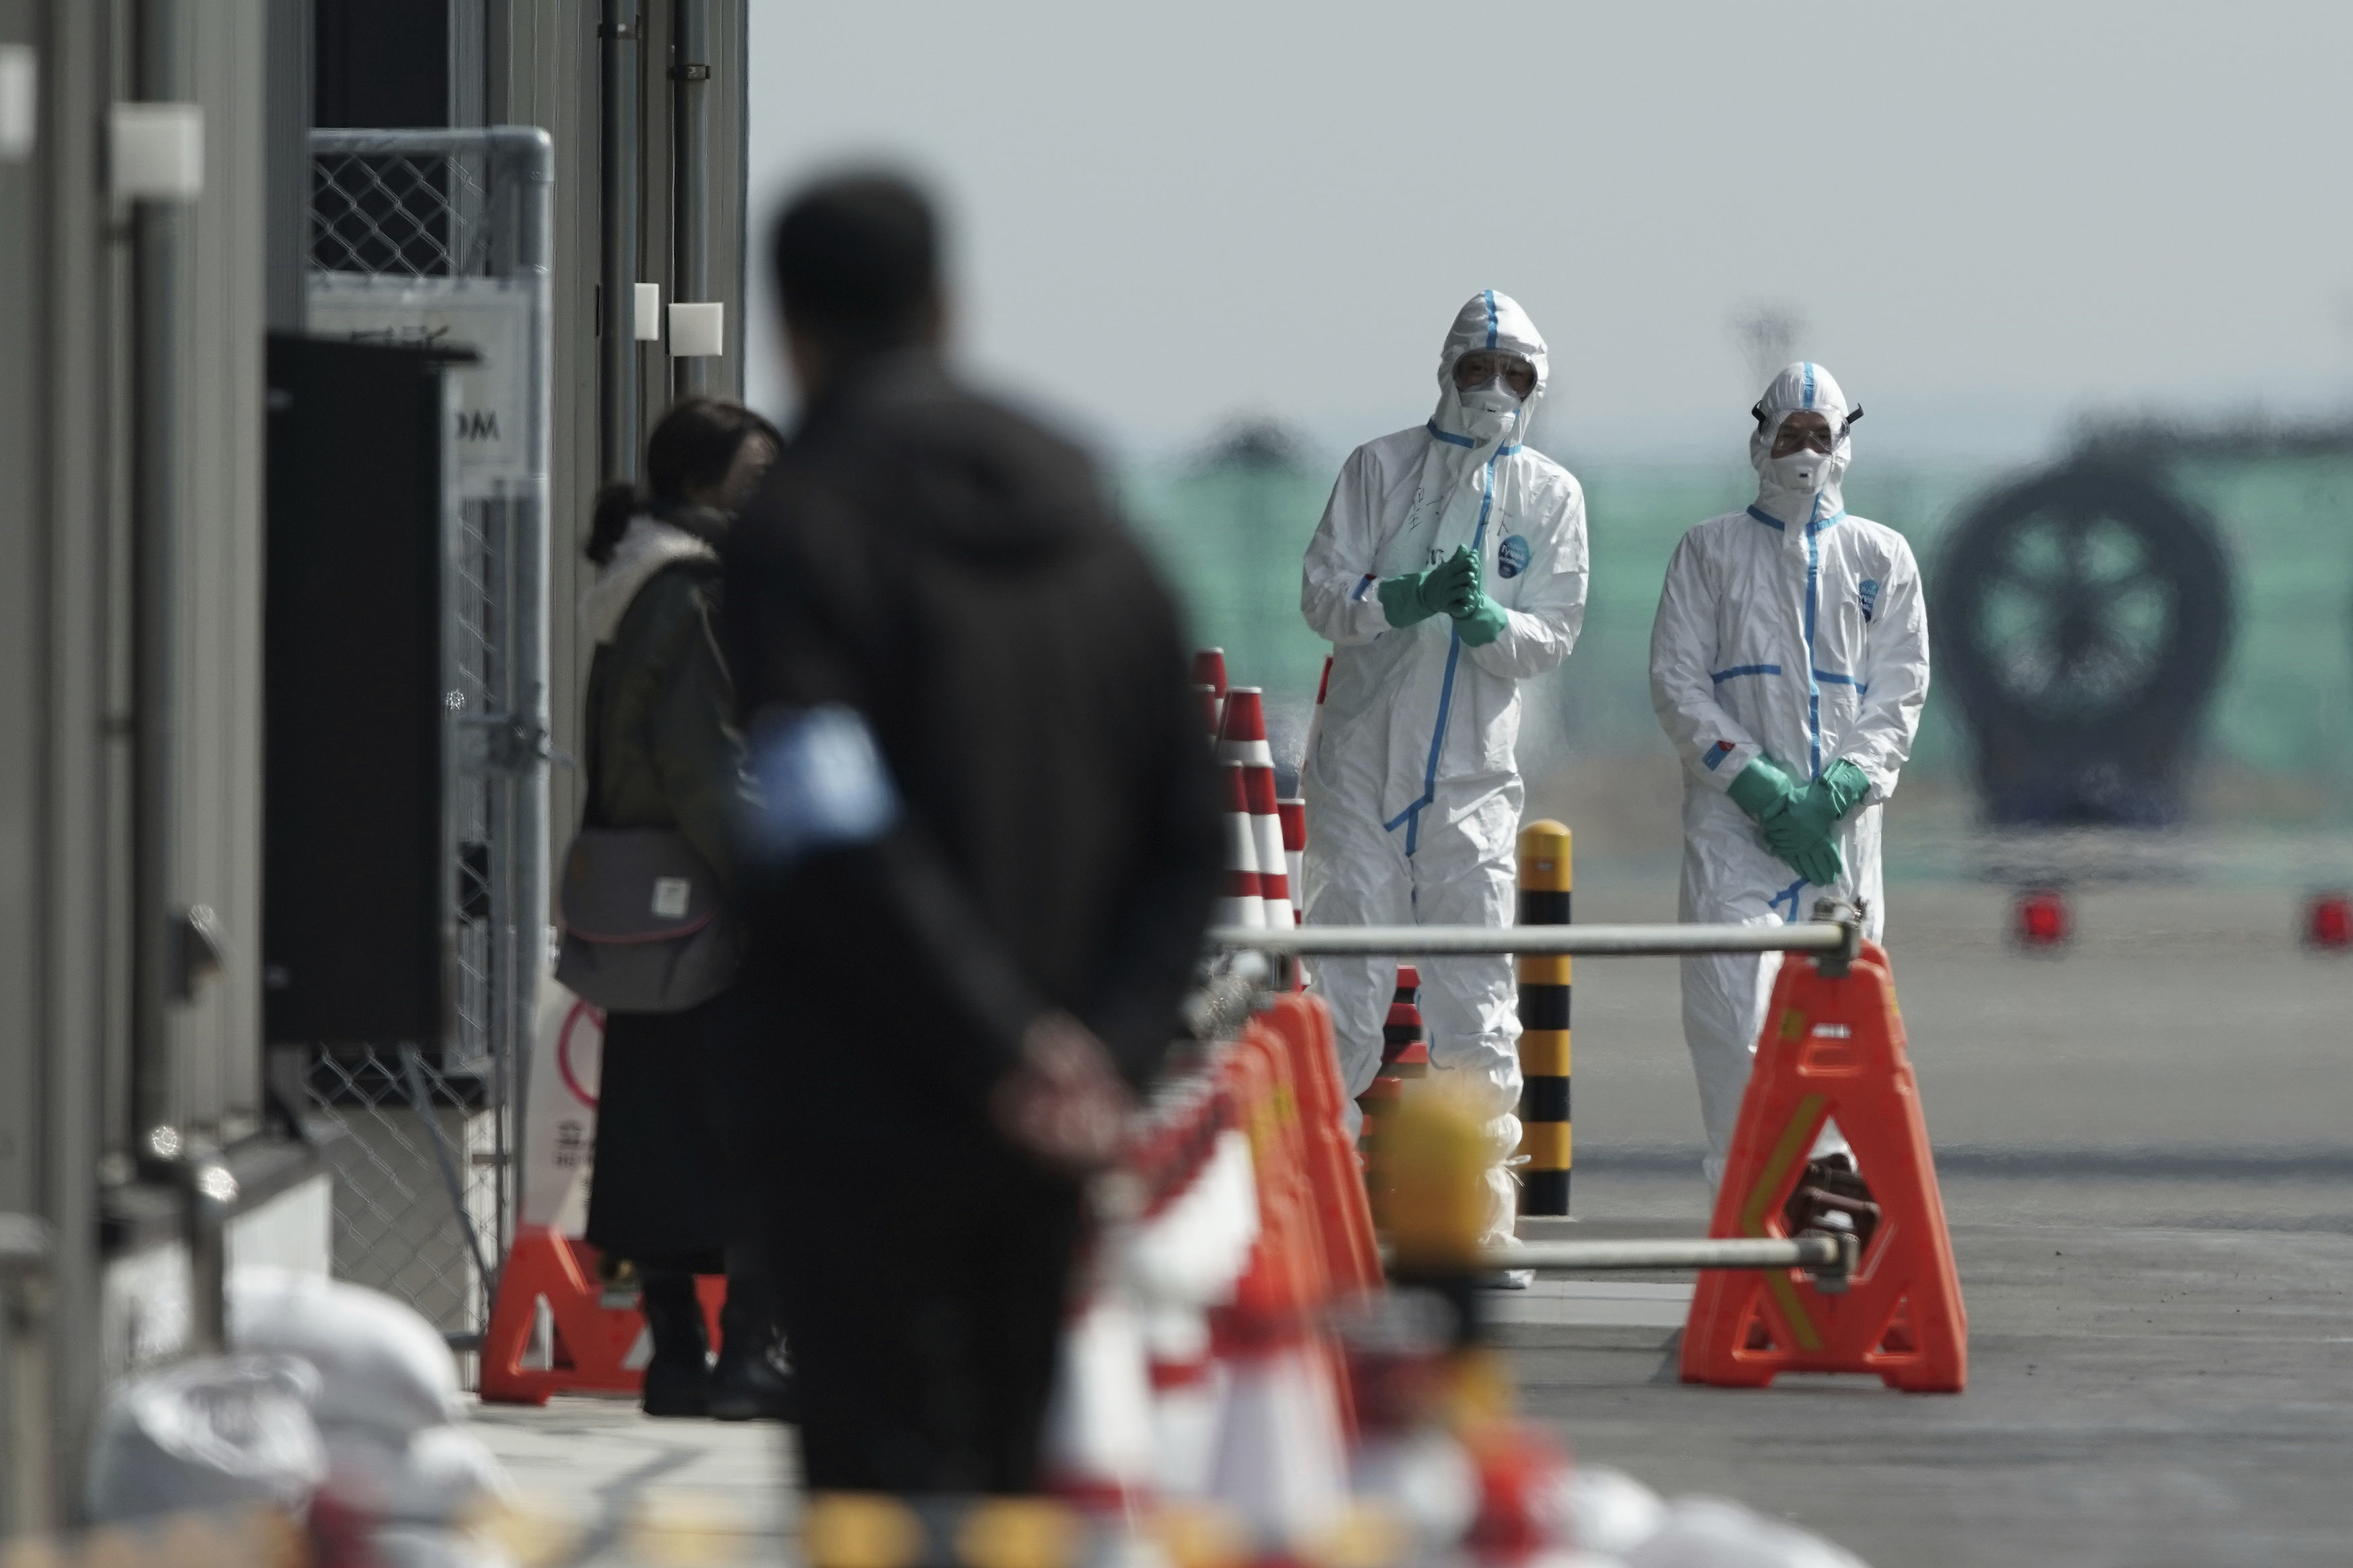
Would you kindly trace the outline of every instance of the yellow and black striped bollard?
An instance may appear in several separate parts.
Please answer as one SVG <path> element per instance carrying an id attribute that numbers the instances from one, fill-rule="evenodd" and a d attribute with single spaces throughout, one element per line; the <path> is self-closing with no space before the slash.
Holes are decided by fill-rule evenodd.
<path id="1" fill-rule="evenodd" d="M 1571 1142 L 1571 957 L 1561 955 L 1522 955 L 1518 960 L 1521 1065 L 1524 1076 L 1521 1152 L 1529 1158 L 1523 1169 L 1522 1215 L 1563 1217 L 1570 1213 Z M 1570 829 L 1556 821 L 1544 820 L 1525 826 L 1519 837 L 1519 925 L 1566 925 L 1571 921 L 1572 847 Z"/>

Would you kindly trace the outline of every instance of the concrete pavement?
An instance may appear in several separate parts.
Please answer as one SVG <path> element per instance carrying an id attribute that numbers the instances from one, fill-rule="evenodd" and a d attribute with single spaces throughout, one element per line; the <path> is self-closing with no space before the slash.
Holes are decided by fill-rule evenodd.
<path id="1" fill-rule="evenodd" d="M 1899 1396 L 1862 1380 L 1799 1378 L 1761 1393 L 1686 1388 L 1672 1380 L 1678 1280 L 1553 1281 L 1501 1309 L 1531 1412 L 1557 1426 L 1577 1453 L 1670 1493 L 1711 1490 L 1791 1517 L 1885 1568 L 2044 1563 L 2140 1568 L 2223 1563 L 2344 1563 L 2353 1550 L 2353 963 L 2295 950 L 2293 893 L 2140 886 L 2081 896 L 2078 945 L 2060 959 L 2021 956 L 2003 945 L 2000 889 L 1899 885 L 1891 889 L 1891 947 L 1971 1316 L 1971 1388 L 1960 1397 Z M 572 1399 L 543 1412 L 483 1411 L 481 1430 L 527 1486 L 586 1518 L 656 1517 L 652 1534 L 609 1531 L 604 1561 L 776 1561 L 792 1528 L 780 1486 L 789 1439 L 760 1429 L 643 1420 L 618 1402 Z M 1681 1040 L 1672 962 L 1587 960 L 1577 966 L 1575 1019 L 1577 1228 L 1592 1235 L 1695 1235 L 1705 1224 L 1695 1097 Z M 1672 886 L 1587 874 L 1577 904 L 1582 921 L 1672 919 Z"/>

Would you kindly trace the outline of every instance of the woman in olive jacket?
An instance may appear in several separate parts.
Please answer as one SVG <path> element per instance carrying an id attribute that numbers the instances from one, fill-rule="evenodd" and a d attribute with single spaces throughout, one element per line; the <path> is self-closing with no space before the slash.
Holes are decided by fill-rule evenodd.
<path id="1" fill-rule="evenodd" d="M 735 404 L 696 397 L 666 413 L 648 443 L 646 488 L 610 485 L 600 494 L 586 552 L 599 569 L 580 606 L 596 646 L 586 690 L 587 822 L 607 828 L 677 828 L 726 887 L 733 880 L 733 839 L 746 790 L 733 688 L 715 631 L 721 572 L 715 546 L 782 444 L 768 422 Z M 653 1344 L 642 1400 L 648 1415 L 789 1418 L 790 1380 L 776 1365 L 776 1290 L 746 1239 L 752 1232 L 726 1153 L 738 1131 L 728 1125 L 730 1068 L 748 1028 L 740 984 L 685 1012 L 607 1015 L 586 1239 L 607 1258 L 634 1264 Z M 693 1277 L 724 1269 L 729 1279 L 718 1364 L 712 1367 Z"/>

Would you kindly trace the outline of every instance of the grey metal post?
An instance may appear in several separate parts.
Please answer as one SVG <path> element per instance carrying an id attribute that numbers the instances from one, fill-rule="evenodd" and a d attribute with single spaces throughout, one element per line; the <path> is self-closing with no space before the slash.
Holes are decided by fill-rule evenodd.
<path id="1" fill-rule="evenodd" d="M 635 479 L 638 472 L 640 414 L 639 356 L 634 317 L 640 226 L 639 119 L 641 26 L 634 0 L 602 0 L 601 47 L 603 69 L 602 156 L 602 295 L 600 359 L 602 387 L 602 471 L 607 479 Z"/>
<path id="2" fill-rule="evenodd" d="M 512 1157 L 500 1167 L 501 1252 L 505 1248 L 505 1222 L 517 1211 L 523 1149 L 523 1115 L 536 1005 L 536 979 L 545 961 L 550 908 L 547 862 L 550 712 L 548 588 L 552 536 L 551 447 L 554 153 L 553 138 L 542 128 L 501 127 L 489 133 L 498 162 L 516 177 L 516 241 L 512 275 L 528 279 L 533 295 L 529 374 L 531 418 L 527 433 L 530 476 L 511 517 L 511 697 L 520 752 L 512 782 L 512 890 L 507 941 L 515 984 L 510 990 L 502 1106 L 511 1134 Z"/>
<path id="3" fill-rule="evenodd" d="M 711 298 L 708 98 L 711 77 L 709 0 L 674 0 L 674 59 L 670 74 L 674 124 L 674 242 L 673 298 L 681 301 L 705 301 Z M 681 397 L 708 392 L 710 380 L 707 358 L 672 359 L 674 394 Z"/>
<path id="4" fill-rule="evenodd" d="M 238 1205 L 239 1184 L 217 1150 L 190 1150 L 175 1170 L 181 1184 L 185 1241 L 188 1250 L 190 1310 L 188 1349 L 196 1355 L 221 1355 L 228 1350 L 227 1318 L 227 1227 Z"/>
<path id="5" fill-rule="evenodd" d="M 52 1410 L 52 1244 L 48 1227 L 36 1215 L 0 1213 L 0 1452 L 7 1458 L 5 1476 L 0 1476 L 0 1524 L 21 1538 L 53 1518 L 59 1444 Z"/>
<path id="6" fill-rule="evenodd" d="M 133 363 L 132 481 L 133 773 L 132 1089 L 135 1131 L 142 1158 L 168 1160 L 178 1152 L 178 1135 L 157 1136 L 175 1121 L 171 1017 L 176 942 L 174 920 L 175 762 L 176 549 L 178 528 L 177 289 L 181 219 L 176 201 L 138 201 L 132 218 Z M 136 91 L 142 101 L 172 102 L 183 98 L 177 0 L 140 0 L 136 11 Z"/>

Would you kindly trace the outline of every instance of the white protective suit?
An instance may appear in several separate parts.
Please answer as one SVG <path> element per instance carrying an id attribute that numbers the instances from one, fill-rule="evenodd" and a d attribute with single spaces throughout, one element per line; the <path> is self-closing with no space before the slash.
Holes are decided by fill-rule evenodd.
<path id="1" fill-rule="evenodd" d="M 1360 446 L 1347 459 L 1304 559 L 1302 609 L 1311 627 L 1335 646 L 1316 740 L 1302 773 L 1309 831 L 1303 872 L 1307 924 L 1512 924 L 1515 911 L 1515 850 L 1523 793 L 1514 758 L 1522 680 L 1552 670 L 1568 655 L 1582 621 L 1588 566 L 1583 495 L 1572 475 L 1522 443 L 1546 379 L 1546 346 L 1524 310 L 1492 289 L 1466 303 L 1445 339 L 1437 372 L 1440 398 L 1430 422 Z M 1499 1164 L 1491 1173 L 1490 1240 L 1511 1234 L 1514 1186 L 1503 1165 L 1519 1141 L 1516 990 L 1509 958 L 1420 960 L 1421 1004 L 1432 1068 L 1480 1085 Z M 1480 557 L 1484 592 L 1507 611 L 1507 626 L 1491 644 L 1470 647 L 1443 613 L 1400 629 L 1390 626 L 1376 590 L 1380 580 L 1429 568 L 1467 542 Z M 1381 1060 L 1382 1029 L 1395 984 L 1395 960 L 1322 959 L 1315 985 L 1332 1008 L 1354 1132 L 1356 1098 L 1370 1086 Z M 1537 387 L 1505 420 L 1480 419 L 1453 384 L 1456 360 L 1480 348 L 1516 353 L 1535 365 Z"/>
<path id="2" fill-rule="evenodd" d="M 1825 369 L 1801 363 L 1781 371 L 1764 396 L 1750 453 L 1761 482 L 1755 505 L 1694 526 L 1672 555 L 1654 624 L 1651 659 L 1653 706 L 1683 763 L 1685 843 L 1679 910 L 1683 921 L 1761 924 L 1810 918 L 1813 901 L 1828 894 L 1860 905 L 1874 941 L 1884 927 L 1880 855 L 1882 810 L 1913 745 L 1929 682 L 1929 645 L 1918 569 L 1905 539 L 1886 526 L 1846 514 L 1841 498 L 1851 405 Z M 1710 1148 L 1705 1173 L 1719 1182 L 1780 957 L 1774 954 L 1693 957 L 1682 961 L 1683 1020 Z M 1838 827 L 1844 873 L 1836 888 L 1813 889 L 1765 846 L 1757 826 L 1725 792 L 1762 752 L 1801 784 L 1844 758 L 1867 776 L 1870 791 Z M 1772 459 L 1771 448 L 1783 420 L 1805 408 L 1824 414 L 1837 440 L 1828 458 Z M 1829 1129 L 1817 1154 L 1843 1145 Z"/>

